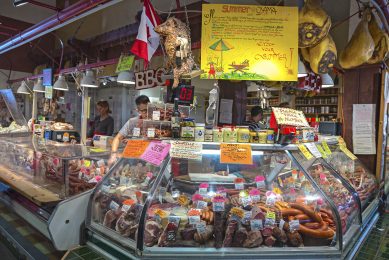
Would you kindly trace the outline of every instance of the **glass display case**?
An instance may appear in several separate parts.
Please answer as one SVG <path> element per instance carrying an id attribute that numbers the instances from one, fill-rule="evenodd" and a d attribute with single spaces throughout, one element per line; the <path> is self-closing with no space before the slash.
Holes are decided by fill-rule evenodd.
<path id="1" fill-rule="evenodd" d="M 106 162 L 109 156 L 109 152 L 91 147 L 58 143 L 40 138 L 28 133 L 17 138 L 8 136 L 0 138 L 0 156 L 1 160 L 0 167 L 0 180 L 11 187 L 14 192 L 14 196 L 21 195 L 35 204 L 39 206 L 40 215 L 47 219 L 57 203 L 61 201 L 93 188 L 99 180 L 100 181 L 107 171 Z M 29 208 L 36 208 L 30 205 Z"/>
<path id="2" fill-rule="evenodd" d="M 155 257 L 162 259 L 191 257 L 196 258 L 203 256 L 231 258 L 256 256 L 300 259 L 304 256 L 314 256 L 339 258 L 344 256 L 361 233 L 361 206 L 358 194 L 326 161 L 319 159 L 305 160 L 296 145 L 283 146 L 251 144 L 252 154 L 252 164 L 228 164 L 220 163 L 220 144 L 210 143 L 203 143 L 202 160 L 168 158 L 158 167 L 140 159 L 124 158 L 117 162 L 104 179 L 96 188 L 89 204 L 87 226 L 94 238 L 101 236 L 106 244 L 123 247 L 144 259 Z"/>
<path id="3" fill-rule="evenodd" d="M 25 118 L 18 107 L 17 101 L 11 89 L 2 89 L 0 92 L 0 136 L 4 136 L 17 135 L 20 133 L 28 132 L 29 130 L 26 119 Z M 12 123 L 10 119 L 10 118 L 12 118 Z"/>

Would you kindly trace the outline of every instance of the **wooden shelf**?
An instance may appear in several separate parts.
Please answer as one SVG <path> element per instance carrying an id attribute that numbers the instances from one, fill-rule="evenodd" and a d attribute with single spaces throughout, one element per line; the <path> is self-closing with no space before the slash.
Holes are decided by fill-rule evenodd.
<path id="1" fill-rule="evenodd" d="M 298 107 L 313 106 L 338 106 L 338 104 L 297 104 L 294 106 Z"/>
<path id="2" fill-rule="evenodd" d="M 317 95 L 312 97 L 296 96 L 296 98 L 313 98 L 328 97 L 336 97 L 339 95 L 337 94 L 325 94 L 321 95 Z"/>
<path id="3" fill-rule="evenodd" d="M 337 115 L 337 113 L 305 113 L 303 114 L 310 115 Z"/>

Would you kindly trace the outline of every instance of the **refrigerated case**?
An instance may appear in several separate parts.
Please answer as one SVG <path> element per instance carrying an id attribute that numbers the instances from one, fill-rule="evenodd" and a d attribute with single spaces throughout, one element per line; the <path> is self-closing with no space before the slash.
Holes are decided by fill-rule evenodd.
<path id="1" fill-rule="evenodd" d="M 11 136 L 1 136 L 0 141 L 0 181 L 9 187 L 9 188 L 0 193 L 0 199 L 48 238 L 50 239 L 58 250 L 65 250 L 79 244 L 80 226 L 85 219 L 87 203 L 92 189 L 103 177 L 107 171 L 106 162 L 109 156 L 109 152 L 102 149 L 77 145 L 59 143 L 44 139 L 28 133 Z"/>
<path id="2" fill-rule="evenodd" d="M 220 144 L 212 143 L 203 143 L 202 160 L 167 158 L 157 167 L 141 159 L 129 158 L 119 160 L 94 191 L 89 204 L 87 221 L 88 235 L 88 244 L 101 251 L 105 256 L 167 259 L 199 259 L 199 257 L 240 259 L 269 258 L 301 259 L 326 258 L 338 259 L 350 254 L 371 225 L 363 225 L 371 219 L 362 219 L 363 205 L 358 193 L 327 161 L 320 158 L 305 159 L 296 145 L 265 145 L 251 144 L 253 162 L 249 165 L 231 164 L 220 163 Z M 370 203 L 378 198 L 374 190 L 369 197 Z"/>

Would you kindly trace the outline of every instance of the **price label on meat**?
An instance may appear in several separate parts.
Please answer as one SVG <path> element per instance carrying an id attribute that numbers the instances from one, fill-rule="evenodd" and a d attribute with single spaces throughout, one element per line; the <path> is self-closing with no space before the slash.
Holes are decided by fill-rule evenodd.
<path id="1" fill-rule="evenodd" d="M 331 155 L 332 153 L 328 145 L 324 140 L 322 143 L 322 147 L 323 146 L 325 152 L 326 152 L 327 155 Z"/>
<path id="2" fill-rule="evenodd" d="M 174 141 L 171 142 L 170 156 L 174 158 L 192 159 L 197 160 L 201 160 L 202 158 L 202 144 L 198 142 L 175 141 Z"/>
<path id="3" fill-rule="evenodd" d="M 358 158 L 349 150 L 348 149 L 345 145 L 340 145 L 339 147 L 341 151 L 343 151 L 351 160 L 355 160 Z"/>
<path id="4" fill-rule="evenodd" d="M 224 4 L 204 4 L 202 8 L 201 69 L 205 71 L 200 77 L 204 79 L 214 78 L 219 79 L 258 80 L 281 81 L 297 81 L 298 65 L 298 9 L 294 7 Z"/>
<path id="5" fill-rule="evenodd" d="M 129 140 L 127 143 L 122 155 L 123 158 L 140 158 L 147 148 L 150 143 L 150 142 L 142 140 Z"/>
<path id="6" fill-rule="evenodd" d="M 158 142 L 151 142 L 144 153 L 142 154 L 141 159 L 142 159 L 148 162 L 157 166 L 159 166 L 166 157 L 168 155 L 170 148 L 170 144 L 166 143 Z"/>
<path id="7" fill-rule="evenodd" d="M 220 146 L 221 155 L 220 156 L 220 163 L 240 164 L 244 164 L 251 165 L 252 163 L 252 157 L 251 146 L 247 144 L 223 144 L 223 142 Z"/>
<path id="8" fill-rule="evenodd" d="M 313 158 L 312 154 L 311 154 L 303 144 L 302 144 L 298 146 L 299 149 L 303 154 L 307 160 L 309 160 Z"/>
<path id="9" fill-rule="evenodd" d="M 261 219 L 252 219 L 250 222 L 251 230 L 256 231 L 262 230 L 263 228 L 263 223 Z"/>
<path id="10" fill-rule="evenodd" d="M 303 112 L 301 111 L 296 110 L 288 108 L 274 107 L 272 107 L 272 111 L 274 112 L 275 119 L 276 117 L 277 124 L 282 125 L 296 126 L 305 127 L 309 127 L 309 125 Z"/>

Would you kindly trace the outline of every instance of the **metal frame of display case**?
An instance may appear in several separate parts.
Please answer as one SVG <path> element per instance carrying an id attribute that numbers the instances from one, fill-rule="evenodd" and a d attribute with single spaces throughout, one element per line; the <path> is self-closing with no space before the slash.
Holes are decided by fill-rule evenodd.
<path id="1" fill-rule="evenodd" d="M 342 235 L 340 224 L 340 216 L 338 211 L 334 210 L 335 214 L 334 216 L 337 223 L 336 239 L 337 241 L 336 246 L 318 246 L 298 248 L 291 247 L 283 248 L 265 248 L 261 247 L 256 249 L 237 248 L 224 248 L 220 249 L 212 248 L 173 248 L 148 247 L 145 249 L 143 244 L 144 228 L 146 220 L 146 213 L 149 205 L 168 170 L 171 162 L 170 157 L 164 161 L 153 185 L 150 190 L 143 207 L 139 223 L 137 241 L 126 240 L 114 231 L 109 231 L 104 227 L 100 227 L 91 220 L 91 207 L 93 195 L 90 198 L 86 225 L 88 229 L 88 235 L 96 241 L 104 244 L 113 251 L 120 251 L 120 253 L 132 258 L 149 259 L 155 258 L 157 255 L 159 259 L 183 258 L 194 259 L 201 257 L 206 257 L 211 259 L 223 257 L 224 258 L 230 258 L 253 259 L 253 257 L 264 258 L 313 259 L 322 258 L 337 258 L 344 257 L 355 251 L 355 246 L 359 245 L 372 225 L 366 226 L 362 225 L 362 210 L 359 198 L 355 200 L 359 209 L 358 218 L 358 228 L 352 228 L 348 230 L 346 234 Z M 303 166 L 290 152 L 299 150 L 297 145 L 273 145 L 251 144 L 252 151 L 284 151 L 294 164 L 299 167 L 315 189 L 329 204 L 333 209 L 337 208 L 333 200 L 322 191 L 320 187 L 310 175 L 308 172 L 307 164 Z M 354 189 L 346 182 L 344 178 L 324 160 L 320 159 L 319 162 L 329 169 L 331 174 L 341 182 L 354 198 L 358 196 Z M 220 150 L 220 144 L 218 143 L 203 143 L 203 150 Z M 99 188 L 103 182 L 100 182 L 96 188 L 95 193 Z M 119 166 L 120 161 L 118 161 L 112 170 Z M 360 238 L 356 241 L 351 240 L 356 237 Z M 315 158 L 309 166 L 314 164 Z M 108 179 L 109 173 L 104 177 Z"/>

